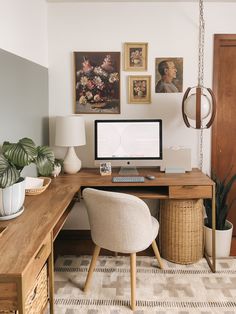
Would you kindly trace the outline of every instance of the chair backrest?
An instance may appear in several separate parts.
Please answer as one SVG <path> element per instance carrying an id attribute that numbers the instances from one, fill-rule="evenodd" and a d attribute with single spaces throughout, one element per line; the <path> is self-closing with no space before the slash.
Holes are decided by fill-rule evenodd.
<path id="1" fill-rule="evenodd" d="M 83 196 L 88 212 L 92 238 L 95 244 L 103 248 L 113 251 L 124 253 L 132 253 L 144 250 L 151 244 L 150 239 L 153 234 L 152 219 L 149 208 L 144 201 L 135 196 L 123 193 L 111 192 L 93 189 L 91 188 L 86 188 L 83 192 Z"/>

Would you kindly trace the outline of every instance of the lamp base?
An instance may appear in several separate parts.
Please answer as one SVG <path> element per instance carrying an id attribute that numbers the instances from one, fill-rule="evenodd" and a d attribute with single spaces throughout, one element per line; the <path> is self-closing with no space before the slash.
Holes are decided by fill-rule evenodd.
<path id="1" fill-rule="evenodd" d="M 74 147 L 69 147 L 64 160 L 63 165 L 64 172 L 68 174 L 74 174 L 78 172 L 81 168 L 81 161 L 77 156 L 75 152 Z"/>

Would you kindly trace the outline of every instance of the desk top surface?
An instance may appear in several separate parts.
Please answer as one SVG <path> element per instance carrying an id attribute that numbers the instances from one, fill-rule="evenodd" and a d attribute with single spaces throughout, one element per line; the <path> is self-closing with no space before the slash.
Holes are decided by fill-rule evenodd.
<path id="1" fill-rule="evenodd" d="M 140 176 L 153 175 L 157 179 L 151 180 L 145 179 L 145 183 L 122 183 L 123 186 L 161 186 L 184 185 L 213 185 L 214 183 L 208 176 L 204 174 L 198 169 L 193 169 L 193 171 L 184 173 L 168 173 L 160 172 L 158 168 L 142 168 L 138 169 L 139 174 Z M 121 185 L 121 183 L 112 183 L 112 177 L 113 176 L 118 176 L 119 169 L 115 168 L 112 171 L 112 176 L 104 176 L 101 176 L 99 170 L 94 168 L 87 168 L 79 172 L 79 174 L 67 176 L 70 180 L 80 180 L 82 187 L 83 185 L 104 186 L 110 186 Z M 65 178 L 66 176 L 62 176 Z"/>
<path id="2" fill-rule="evenodd" d="M 155 180 L 147 180 L 143 183 L 112 183 L 111 176 L 101 176 L 98 169 L 84 169 L 77 174 L 73 175 L 62 175 L 53 179 L 49 187 L 41 195 L 26 196 L 24 205 L 25 209 L 22 215 L 12 220 L 0 222 L 0 228 L 8 227 L 0 236 L 0 253 L 1 257 L 0 266 L 0 276 L 21 274 L 27 266 L 30 260 L 37 251 L 45 238 L 53 229 L 77 192 L 83 187 L 87 186 L 100 187 L 111 186 L 109 187 L 124 186 L 141 186 L 146 187 L 180 185 L 190 185 L 211 186 L 215 184 L 211 179 L 195 168 L 192 172 L 181 174 L 169 174 L 161 173 L 156 169 L 140 169 L 139 174 L 144 176 L 148 174 L 153 174 L 156 178 Z M 119 173 L 114 170 L 112 175 L 116 175 Z"/>

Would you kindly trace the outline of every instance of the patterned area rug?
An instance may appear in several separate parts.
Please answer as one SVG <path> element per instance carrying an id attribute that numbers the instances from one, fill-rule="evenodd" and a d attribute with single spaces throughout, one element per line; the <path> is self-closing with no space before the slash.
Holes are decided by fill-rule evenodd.
<path id="1" fill-rule="evenodd" d="M 229 314 L 236 313 L 236 259 L 234 258 L 217 260 L 217 272 L 214 274 L 211 272 L 205 259 L 203 259 L 197 263 L 192 265 L 180 265 L 168 262 L 164 260 L 164 269 L 160 270 L 154 257 L 137 257 L 137 308 L 134 314 L 171 314 L 175 313 L 182 314 L 195 313 L 208 314 L 212 313 Z M 82 290 L 86 277 L 91 256 L 83 256 L 79 257 L 71 256 L 64 256 L 57 259 L 55 267 L 55 314 L 73 314 L 77 313 L 84 314 L 133 314 L 129 307 L 130 301 L 130 286 L 129 257 L 105 257 L 103 256 L 99 257 L 89 292 L 86 295 Z"/>

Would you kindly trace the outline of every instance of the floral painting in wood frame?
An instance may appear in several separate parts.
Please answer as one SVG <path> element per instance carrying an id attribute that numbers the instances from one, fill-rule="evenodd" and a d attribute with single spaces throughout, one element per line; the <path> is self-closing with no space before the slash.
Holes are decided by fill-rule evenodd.
<path id="1" fill-rule="evenodd" d="M 151 103 L 151 76 L 149 75 L 145 76 L 139 75 L 141 76 L 129 76 L 128 79 L 128 101 L 129 103 L 138 104 L 147 104 Z"/>
<path id="2" fill-rule="evenodd" d="M 74 52 L 75 80 L 75 114 L 87 113 L 90 114 L 94 113 L 99 114 L 97 113 L 120 114 L 120 52 Z"/>
<path id="3" fill-rule="evenodd" d="M 127 71 L 146 71 L 147 69 L 148 55 L 148 43 L 133 43 L 129 42 L 124 44 L 124 70 Z"/>

